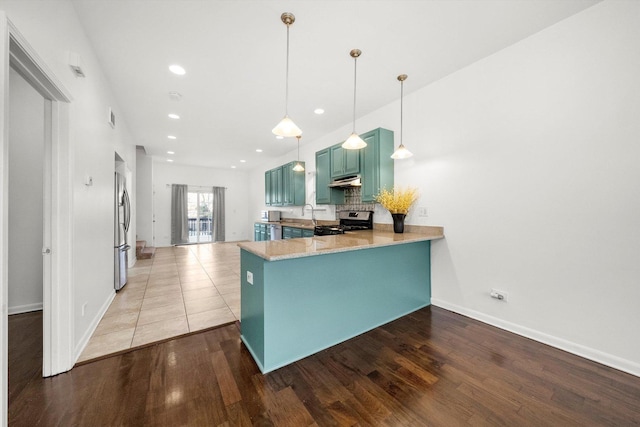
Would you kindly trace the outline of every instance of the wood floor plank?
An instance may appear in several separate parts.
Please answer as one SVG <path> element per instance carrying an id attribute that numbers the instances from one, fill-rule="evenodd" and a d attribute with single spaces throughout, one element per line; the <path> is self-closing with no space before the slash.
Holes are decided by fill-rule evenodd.
<path id="1" fill-rule="evenodd" d="M 367 426 L 610 426 L 640 426 L 640 378 L 606 367 L 585 359 L 435 307 L 429 307 L 266 375 L 261 374 L 251 356 L 241 341 L 238 326 L 233 324 L 176 339 L 82 365 L 66 373 L 50 378 L 41 378 L 41 347 L 41 338 L 29 339 L 43 327 L 37 315 L 10 318 L 11 342 L 10 364 L 9 425 L 14 426 Z"/>

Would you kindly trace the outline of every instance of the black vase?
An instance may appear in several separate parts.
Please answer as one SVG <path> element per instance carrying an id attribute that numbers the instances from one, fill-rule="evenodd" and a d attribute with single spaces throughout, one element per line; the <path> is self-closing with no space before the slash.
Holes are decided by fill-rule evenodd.
<path id="1" fill-rule="evenodd" d="M 404 231 L 404 222 L 406 215 L 407 214 L 397 213 L 392 213 L 394 232 L 395 233 L 403 233 Z"/>

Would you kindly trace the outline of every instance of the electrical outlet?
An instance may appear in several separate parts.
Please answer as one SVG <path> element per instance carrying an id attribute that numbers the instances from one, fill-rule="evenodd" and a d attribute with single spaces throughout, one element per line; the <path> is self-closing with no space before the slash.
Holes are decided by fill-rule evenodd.
<path id="1" fill-rule="evenodd" d="M 427 211 L 427 207 L 418 207 L 418 216 L 421 217 L 427 217 L 428 215 Z"/>
<path id="2" fill-rule="evenodd" d="M 501 301 L 507 301 L 508 294 L 506 292 L 499 290 L 495 289 L 491 289 L 490 294 L 491 297 L 497 299 Z"/>
<path id="3" fill-rule="evenodd" d="M 246 274 L 247 276 L 247 281 L 249 284 L 253 284 L 253 273 L 249 271 L 248 270 Z"/>

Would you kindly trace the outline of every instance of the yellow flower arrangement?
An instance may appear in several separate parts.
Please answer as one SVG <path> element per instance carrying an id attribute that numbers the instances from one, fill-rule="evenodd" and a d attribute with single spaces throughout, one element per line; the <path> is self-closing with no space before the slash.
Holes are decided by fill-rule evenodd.
<path id="1" fill-rule="evenodd" d="M 403 188 L 396 187 L 391 191 L 384 188 L 375 196 L 375 200 L 391 213 L 396 213 L 407 214 L 409 209 L 413 203 L 417 200 L 419 196 L 417 188 L 409 187 Z"/>

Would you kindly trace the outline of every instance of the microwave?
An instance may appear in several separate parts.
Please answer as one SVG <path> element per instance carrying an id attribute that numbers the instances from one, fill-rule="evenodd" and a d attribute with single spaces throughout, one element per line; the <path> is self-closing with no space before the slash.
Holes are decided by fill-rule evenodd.
<path id="1" fill-rule="evenodd" d="M 275 221 L 280 221 L 281 219 L 281 213 L 280 211 L 268 210 L 265 210 L 261 211 L 261 220 L 264 221 L 270 221 L 268 222 Z"/>

